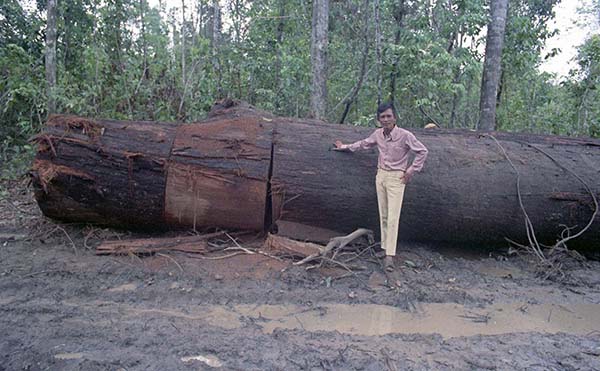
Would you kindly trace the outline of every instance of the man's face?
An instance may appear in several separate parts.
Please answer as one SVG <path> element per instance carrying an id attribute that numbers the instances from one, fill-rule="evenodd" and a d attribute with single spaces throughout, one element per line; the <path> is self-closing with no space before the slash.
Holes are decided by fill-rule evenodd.
<path id="1" fill-rule="evenodd" d="M 389 130 L 393 128 L 395 124 L 396 120 L 393 110 L 390 108 L 381 113 L 378 118 L 378 120 L 380 124 L 384 129 L 388 129 Z"/>

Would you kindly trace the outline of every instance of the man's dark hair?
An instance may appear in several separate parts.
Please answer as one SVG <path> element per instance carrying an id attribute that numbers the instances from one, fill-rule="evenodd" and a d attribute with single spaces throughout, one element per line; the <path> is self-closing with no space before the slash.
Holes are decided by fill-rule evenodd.
<path id="1" fill-rule="evenodd" d="M 377 118 L 385 111 L 389 109 L 391 109 L 393 113 L 395 118 L 397 118 L 397 115 L 395 107 L 393 103 L 394 102 L 387 102 L 380 104 L 377 109 Z"/>

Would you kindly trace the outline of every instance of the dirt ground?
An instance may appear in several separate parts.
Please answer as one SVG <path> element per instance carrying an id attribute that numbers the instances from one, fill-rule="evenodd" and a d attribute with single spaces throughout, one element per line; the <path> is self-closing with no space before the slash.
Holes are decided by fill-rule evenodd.
<path id="1" fill-rule="evenodd" d="M 193 258 L 177 252 L 140 258 L 96 256 L 93 248 L 104 239 L 136 237 L 128 233 L 88 226 L 57 224 L 42 217 L 23 180 L 0 185 L 0 370 L 200 370 L 218 368 L 229 370 L 333 370 L 474 369 L 583 370 L 600 369 L 600 262 L 565 260 L 563 269 L 569 275 L 558 282 L 540 279 L 530 255 L 510 255 L 483 247 L 473 250 L 402 243 L 396 264 L 402 269 L 387 277 L 374 257 L 363 257 L 359 262 L 365 269 L 349 275 L 342 269 L 307 269 L 259 254 L 213 260 Z"/>

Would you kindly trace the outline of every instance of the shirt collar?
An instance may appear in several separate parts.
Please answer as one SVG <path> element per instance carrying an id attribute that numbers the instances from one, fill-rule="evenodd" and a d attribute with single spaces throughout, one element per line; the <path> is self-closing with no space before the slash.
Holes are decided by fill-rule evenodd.
<path id="1" fill-rule="evenodd" d="M 390 132 L 391 141 L 396 141 L 400 139 L 401 135 L 401 130 L 396 124 Z M 386 140 L 390 140 L 390 139 L 386 138 L 384 134 L 383 133 L 384 128 L 381 128 L 382 132 L 382 134 Z"/>

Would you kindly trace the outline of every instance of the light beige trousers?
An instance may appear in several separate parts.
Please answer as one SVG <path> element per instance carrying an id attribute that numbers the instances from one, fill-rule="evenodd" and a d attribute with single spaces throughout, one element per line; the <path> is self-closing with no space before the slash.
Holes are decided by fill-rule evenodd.
<path id="1" fill-rule="evenodd" d="M 403 181 L 404 171 L 391 171 L 378 169 L 376 177 L 376 186 L 380 219 L 381 241 L 381 246 L 386 252 L 386 256 L 395 256 L 397 244 L 399 223 L 405 187 Z"/>

